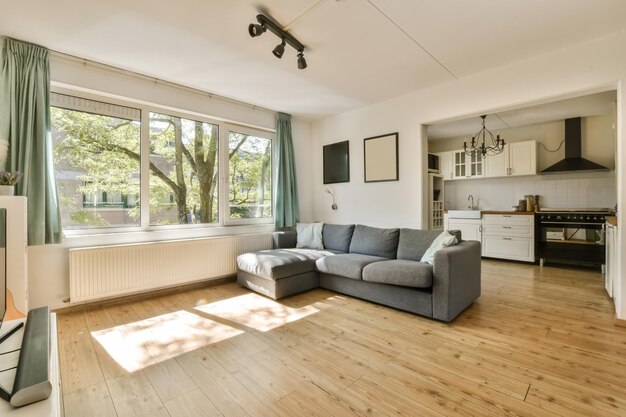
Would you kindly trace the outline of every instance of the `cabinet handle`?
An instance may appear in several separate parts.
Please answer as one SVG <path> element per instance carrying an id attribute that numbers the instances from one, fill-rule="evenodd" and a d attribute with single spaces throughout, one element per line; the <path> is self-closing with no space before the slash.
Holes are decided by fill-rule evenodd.
<path id="1" fill-rule="evenodd" d="M 479 228 L 479 232 L 482 232 L 482 225 L 480 225 Z"/>
<path id="2" fill-rule="evenodd" d="M 510 215 L 503 215 L 503 217 L 511 218 L 510 217 L 512 216 Z"/>
<path id="3" fill-rule="evenodd" d="M 503 226 L 504 229 L 510 229 L 513 227 L 509 226 Z"/>
<path id="4" fill-rule="evenodd" d="M 503 237 L 504 240 L 512 240 L 512 238 L 508 237 Z"/>

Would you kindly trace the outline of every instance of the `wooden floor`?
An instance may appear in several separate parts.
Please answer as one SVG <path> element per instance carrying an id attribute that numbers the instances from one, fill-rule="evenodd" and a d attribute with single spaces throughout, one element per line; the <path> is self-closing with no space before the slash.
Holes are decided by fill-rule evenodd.
<path id="1" fill-rule="evenodd" d="M 58 315 L 61 370 L 65 416 L 173 416 L 434 416 L 597 416 L 626 415 L 626 328 L 613 326 L 613 305 L 604 292 L 602 275 L 598 271 L 544 267 L 496 261 L 483 261 L 483 287 L 481 299 L 449 325 L 319 289 L 277 303 L 230 284 L 98 309 Z"/>

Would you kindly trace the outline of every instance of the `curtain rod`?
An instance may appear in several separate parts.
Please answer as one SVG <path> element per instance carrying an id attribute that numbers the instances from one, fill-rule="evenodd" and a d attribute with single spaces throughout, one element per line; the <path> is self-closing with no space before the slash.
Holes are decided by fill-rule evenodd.
<path id="1" fill-rule="evenodd" d="M 65 53 L 49 49 L 50 54 L 53 58 L 57 58 L 68 61 L 81 63 L 85 66 L 89 65 L 109 72 L 124 75 L 129 75 L 149 81 L 158 84 L 179 89 L 199 95 L 223 101 L 227 103 L 234 104 L 250 108 L 255 111 L 258 110 L 275 114 L 279 112 L 277 111 L 226 97 L 181 84 L 176 83 L 140 73 L 135 71 L 123 69 L 112 65 L 106 64 Z"/>

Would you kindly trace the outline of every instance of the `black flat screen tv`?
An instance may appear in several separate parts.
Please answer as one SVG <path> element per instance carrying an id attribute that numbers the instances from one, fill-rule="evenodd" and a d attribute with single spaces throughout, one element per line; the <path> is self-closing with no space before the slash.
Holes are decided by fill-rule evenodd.
<path id="1" fill-rule="evenodd" d="M 341 183 L 350 181 L 349 146 L 349 141 L 344 141 L 323 146 L 323 178 L 324 184 Z"/>

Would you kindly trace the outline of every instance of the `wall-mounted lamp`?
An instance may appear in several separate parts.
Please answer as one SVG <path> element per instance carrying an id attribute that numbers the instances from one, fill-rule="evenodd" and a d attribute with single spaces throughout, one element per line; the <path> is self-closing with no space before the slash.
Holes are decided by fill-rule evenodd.
<path id="1" fill-rule="evenodd" d="M 331 206 L 332 210 L 337 210 L 337 205 L 335 201 L 335 195 L 327 188 L 326 187 L 325 192 L 331 195 L 332 197 L 332 204 Z"/>
<path id="2" fill-rule="evenodd" d="M 258 24 L 252 23 L 248 26 L 248 31 L 251 37 L 257 37 L 261 35 L 269 29 L 274 34 L 281 39 L 281 43 L 275 47 L 272 52 L 279 60 L 283 56 L 286 44 L 288 44 L 294 48 L 297 52 L 297 65 L 299 69 L 304 69 L 307 67 L 307 63 L 304 57 L 304 45 L 301 43 L 293 36 L 286 31 L 278 24 L 268 17 L 262 14 L 258 14 L 257 17 Z"/>

